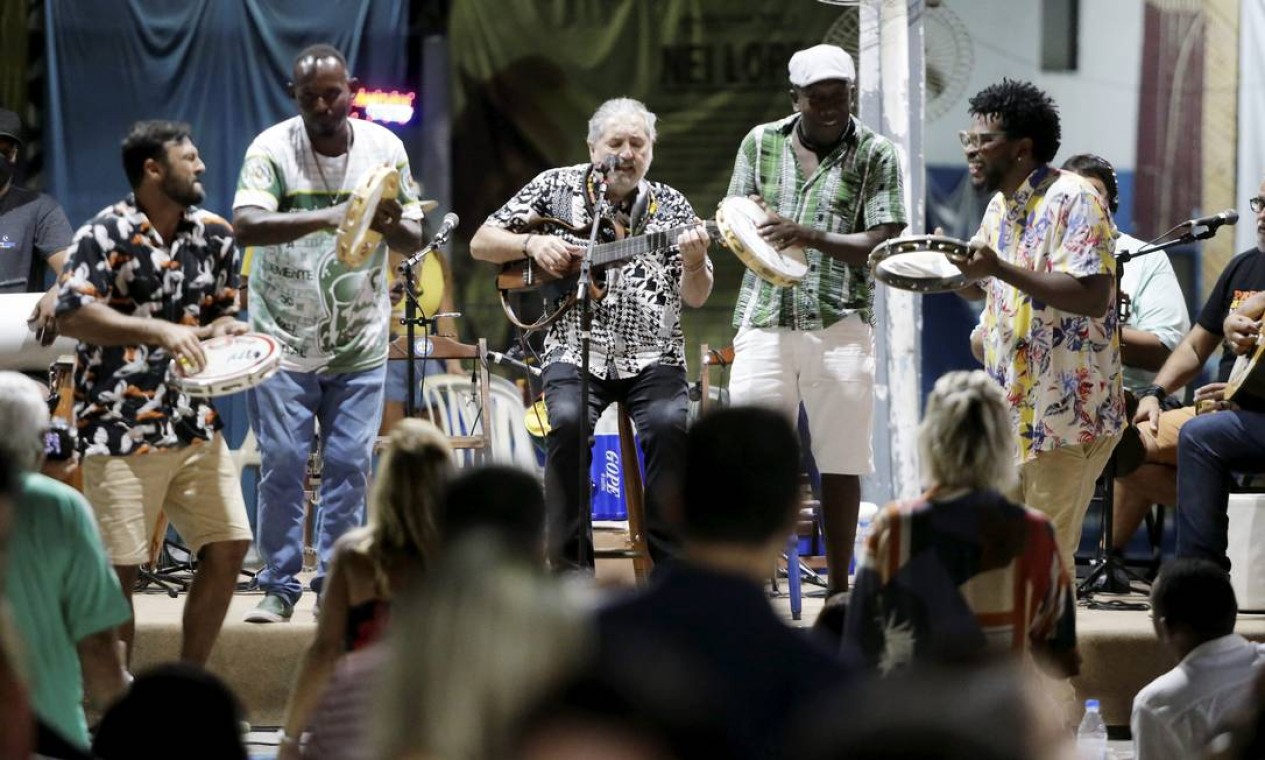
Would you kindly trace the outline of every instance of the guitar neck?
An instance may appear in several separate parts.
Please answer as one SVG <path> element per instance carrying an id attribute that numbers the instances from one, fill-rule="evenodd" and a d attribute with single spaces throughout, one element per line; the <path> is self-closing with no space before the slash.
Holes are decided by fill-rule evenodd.
<path id="1" fill-rule="evenodd" d="M 600 267 L 635 257 L 645 253 L 666 250 L 676 244 L 680 234 L 697 226 L 692 224 L 637 236 L 598 245 L 594 248 L 592 264 Z M 718 232 L 715 222 L 709 220 L 704 223 L 709 236 L 716 237 Z"/>

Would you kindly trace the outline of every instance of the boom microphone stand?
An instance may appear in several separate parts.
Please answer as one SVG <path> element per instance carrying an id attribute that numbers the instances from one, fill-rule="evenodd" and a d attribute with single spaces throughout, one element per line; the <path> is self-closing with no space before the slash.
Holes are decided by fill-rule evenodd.
<path id="1" fill-rule="evenodd" d="M 590 291 L 592 255 L 597 242 L 601 221 L 609 210 L 609 202 L 607 198 L 607 164 L 596 168 L 595 199 L 589 240 L 581 265 L 577 285 L 577 294 L 581 325 L 580 330 L 580 413 L 579 436 L 581 462 L 578 468 L 578 502 L 580 506 L 581 532 L 579 544 L 578 561 L 581 567 L 587 567 L 592 556 L 592 505 L 590 468 L 585 465 L 593 445 L 589 414 L 590 382 L 589 372 L 592 316 L 592 308 Z"/>
<path id="2" fill-rule="evenodd" d="M 1131 591 L 1131 580 L 1145 581 L 1127 567 L 1122 557 L 1113 552 L 1114 536 L 1114 483 L 1117 468 L 1116 455 L 1113 451 L 1101 475 L 1103 480 L 1100 539 L 1095 551 L 1095 557 L 1090 563 L 1092 571 L 1077 587 L 1077 598 L 1091 599 L 1095 592 L 1122 594 Z M 1116 254 L 1115 305 L 1117 312 L 1117 340 L 1122 344 L 1123 325 L 1127 315 L 1124 301 L 1121 297 L 1124 267 L 1126 263 L 1138 257 L 1181 245 L 1211 238 L 1216 234 L 1217 226 L 1207 225 L 1202 229 L 1194 228 L 1178 237 L 1162 243 L 1145 244 L 1136 251 L 1122 251 Z"/>

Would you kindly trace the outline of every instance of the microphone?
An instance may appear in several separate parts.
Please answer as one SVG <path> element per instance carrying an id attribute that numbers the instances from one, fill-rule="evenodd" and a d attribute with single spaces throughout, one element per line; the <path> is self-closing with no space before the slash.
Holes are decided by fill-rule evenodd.
<path id="1" fill-rule="evenodd" d="M 609 172 L 613 170 L 618 166 L 620 159 L 618 155 L 609 155 L 600 162 L 594 164 L 594 170 L 599 174 L 606 176 Z"/>
<path id="2" fill-rule="evenodd" d="M 499 352 L 493 351 L 488 351 L 486 355 L 486 359 L 491 362 L 502 366 L 513 368 L 536 377 L 539 377 L 542 373 L 541 369 L 530 365 Z"/>
<path id="3" fill-rule="evenodd" d="M 452 232 L 460 221 L 456 213 L 450 212 L 445 215 L 439 228 L 429 243 L 395 268 L 397 272 L 403 274 L 409 269 L 416 266 L 432 251 L 447 243 Z"/>
<path id="4" fill-rule="evenodd" d="M 1225 225 L 1235 225 L 1239 219 L 1239 215 L 1237 211 L 1233 209 L 1228 209 L 1217 214 L 1191 219 L 1181 223 L 1179 226 L 1188 228 L 1199 227 L 1204 227 L 1212 229 Z"/>
<path id="5" fill-rule="evenodd" d="M 440 226 L 428 246 L 430 248 L 437 248 L 447 243 L 452 232 L 459 222 L 459 218 L 457 214 L 452 211 L 444 215 Z"/>

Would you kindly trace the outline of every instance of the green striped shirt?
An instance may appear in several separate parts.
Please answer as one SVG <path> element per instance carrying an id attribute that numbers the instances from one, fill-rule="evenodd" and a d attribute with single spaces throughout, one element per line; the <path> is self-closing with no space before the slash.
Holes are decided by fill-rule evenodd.
<path id="1" fill-rule="evenodd" d="M 886 224 L 906 225 L 900 164 L 895 145 L 853 118 L 851 134 L 825 158 L 806 180 L 794 153 L 791 138 L 798 114 L 753 128 L 745 137 L 739 149 L 727 196 L 760 195 L 777 214 L 806 226 L 832 233 L 853 233 Z M 786 327 L 798 330 L 823 329 L 856 312 L 870 323 L 873 289 L 869 268 L 851 266 L 811 248 L 805 250 L 809 272 L 797 286 L 782 289 L 765 281 L 749 270 L 745 273 L 733 320 L 734 327 Z"/>

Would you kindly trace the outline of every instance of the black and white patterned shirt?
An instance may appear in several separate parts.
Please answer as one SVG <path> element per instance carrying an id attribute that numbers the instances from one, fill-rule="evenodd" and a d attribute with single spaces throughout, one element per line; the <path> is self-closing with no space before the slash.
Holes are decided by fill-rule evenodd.
<path id="1" fill-rule="evenodd" d="M 592 301 L 593 319 L 590 346 L 590 371 L 595 377 L 615 379 L 634 376 L 653 364 L 685 367 L 684 340 L 680 322 L 682 261 L 676 245 L 666 249 L 645 253 L 605 270 L 609 290 L 604 299 Z M 591 209 L 588 200 L 589 163 L 542 172 L 485 222 L 516 233 L 531 231 L 556 235 L 584 248 L 588 239 L 556 226 L 540 228 L 543 219 L 552 218 L 583 229 L 591 224 Z M 643 181 L 640 192 L 650 193 L 642 213 L 637 213 L 631 235 L 659 232 L 695 224 L 696 215 L 684 195 L 663 183 Z M 559 361 L 580 365 L 580 309 L 571 308 L 549 328 L 545 340 L 544 366 Z"/>

